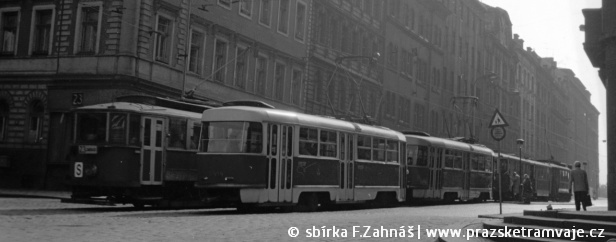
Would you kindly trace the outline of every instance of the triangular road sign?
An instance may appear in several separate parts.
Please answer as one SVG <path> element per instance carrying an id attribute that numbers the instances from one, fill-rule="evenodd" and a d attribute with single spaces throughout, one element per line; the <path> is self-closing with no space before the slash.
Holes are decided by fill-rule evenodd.
<path id="1" fill-rule="evenodd" d="M 508 124 L 501 113 L 496 109 L 494 114 L 491 120 L 489 127 L 502 127 L 509 126 Z"/>

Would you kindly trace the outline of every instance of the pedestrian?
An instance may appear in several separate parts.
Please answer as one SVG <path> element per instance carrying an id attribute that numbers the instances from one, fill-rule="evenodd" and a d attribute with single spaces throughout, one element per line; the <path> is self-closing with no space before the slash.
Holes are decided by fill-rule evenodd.
<path id="1" fill-rule="evenodd" d="M 513 172 L 513 173 L 510 179 L 510 191 L 511 191 L 513 195 L 513 199 L 516 200 L 519 198 L 520 188 L 520 176 L 516 173 L 518 172 Z"/>
<path id="2" fill-rule="evenodd" d="M 569 188 L 569 193 L 571 193 L 573 186 L 575 204 L 576 208 L 576 211 L 580 211 L 580 203 L 581 203 L 583 210 L 586 211 L 586 204 L 583 202 L 586 198 L 588 196 L 589 186 L 587 178 L 587 173 L 581 169 L 581 161 L 575 161 L 574 166 L 574 170 L 571 171 L 570 181 Z"/>
<path id="3" fill-rule="evenodd" d="M 533 193 L 532 188 L 532 182 L 528 174 L 524 174 L 524 179 L 522 183 L 522 191 L 523 195 L 524 203 L 530 203 L 531 198 Z"/>

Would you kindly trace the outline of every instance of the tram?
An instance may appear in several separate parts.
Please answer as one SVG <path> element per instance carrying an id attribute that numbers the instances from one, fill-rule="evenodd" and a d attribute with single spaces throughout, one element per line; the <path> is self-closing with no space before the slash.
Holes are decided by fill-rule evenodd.
<path id="1" fill-rule="evenodd" d="M 432 200 L 443 201 L 451 203 L 456 200 L 464 201 L 473 200 L 483 201 L 491 199 L 492 173 L 492 163 L 493 151 L 484 146 L 466 143 L 444 138 L 433 137 L 421 132 L 405 132 L 407 157 L 406 163 L 408 175 L 406 183 L 407 199 L 411 200 Z"/>
<path id="2" fill-rule="evenodd" d="M 406 175 L 404 171 L 405 138 L 401 133 L 385 128 L 361 124 L 325 117 L 267 108 L 246 106 L 230 106 L 203 111 L 203 122 L 199 153 L 197 159 L 198 180 L 194 187 L 206 190 L 209 201 L 220 204 L 228 204 L 240 208 L 250 208 L 261 206 L 293 207 L 303 211 L 314 211 L 324 205 L 333 204 L 364 203 L 394 204 L 405 200 L 404 180 Z"/>
<path id="3" fill-rule="evenodd" d="M 144 96 L 126 96 L 115 102 L 79 107 L 72 112 L 73 134 L 69 158 L 72 164 L 71 179 L 72 194 L 70 199 L 63 199 L 62 202 L 71 203 L 85 203 L 106 205 L 121 204 L 132 204 L 138 208 L 146 205 L 161 206 L 170 205 L 170 202 L 191 199 L 196 202 L 200 201 L 193 186 L 196 179 L 195 161 L 201 129 L 201 112 L 212 107 L 208 106 L 181 102 L 168 99 Z"/>

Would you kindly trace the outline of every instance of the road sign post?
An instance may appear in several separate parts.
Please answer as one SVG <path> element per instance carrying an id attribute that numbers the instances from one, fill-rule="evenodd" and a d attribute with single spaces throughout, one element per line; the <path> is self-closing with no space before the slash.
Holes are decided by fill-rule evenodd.
<path id="1" fill-rule="evenodd" d="M 498 172 L 499 178 L 499 185 L 498 183 L 499 189 L 499 214 L 502 214 L 502 174 L 501 169 L 500 148 L 501 150 L 500 141 L 506 137 L 506 129 L 504 128 L 508 126 L 507 122 L 501 113 L 496 109 L 489 126 L 491 128 L 490 133 L 493 139 L 498 142 L 497 169 L 494 169 Z"/>

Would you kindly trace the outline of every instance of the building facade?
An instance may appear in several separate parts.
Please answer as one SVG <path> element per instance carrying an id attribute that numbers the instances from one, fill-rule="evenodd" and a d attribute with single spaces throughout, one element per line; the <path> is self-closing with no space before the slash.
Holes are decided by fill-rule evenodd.
<path id="1" fill-rule="evenodd" d="M 375 124 L 398 130 L 423 131 L 435 136 L 452 138 L 461 137 L 470 142 L 477 142 L 505 153 L 518 154 L 517 139 L 524 139 L 523 156 L 537 159 L 551 158 L 571 165 L 574 160 L 587 160 L 590 168 L 596 159 L 596 119 L 599 114 L 594 111 L 584 87 L 568 72 L 561 72 L 554 62 L 545 61 L 532 51 L 524 50 L 520 38 L 512 36 L 512 24 L 506 11 L 486 5 L 476 0 L 240 0 L 58 0 L 0 0 L 0 173 L 0 185 L 14 187 L 61 187 L 69 172 L 66 157 L 71 136 L 71 110 L 80 106 L 109 102 L 120 96 L 135 94 L 175 98 L 198 98 L 214 105 L 231 100 L 261 100 L 279 108 Z M 490 137 L 488 125 L 497 108 L 508 122 L 507 137 L 499 144 Z M 558 106 L 563 102 L 581 104 L 570 110 L 571 105 Z M 565 120 L 577 114 L 575 122 Z"/>

